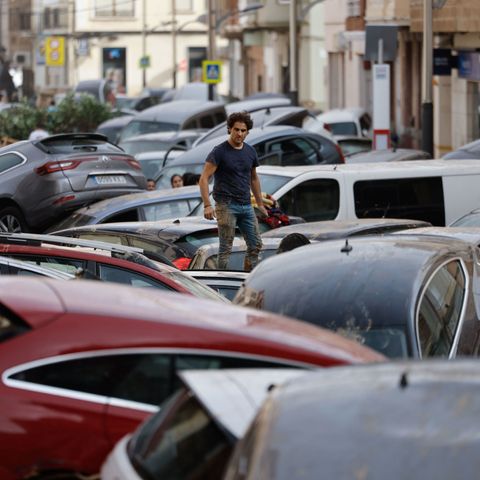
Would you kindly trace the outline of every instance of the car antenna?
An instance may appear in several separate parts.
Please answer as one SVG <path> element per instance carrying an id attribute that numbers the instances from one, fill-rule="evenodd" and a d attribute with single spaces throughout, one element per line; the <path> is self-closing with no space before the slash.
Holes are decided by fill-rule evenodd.
<path id="1" fill-rule="evenodd" d="M 261 128 L 263 129 L 266 118 L 266 116 L 271 114 L 271 110 L 270 107 L 268 107 L 265 112 L 263 117 L 262 118 L 262 123 L 260 127 Z"/>
<path id="2" fill-rule="evenodd" d="M 347 254 L 352 251 L 353 247 L 350 245 L 349 244 L 348 239 L 345 240 L 345 245 L 341 248 L 341 252 L 343 253 L 347 253 Z"/>
<path id="3" fill-rule="evenodd" d="M 402 389 L 406 388 L 408 385 L 408 383 L 407 372 L 403 372 L 400 378 L 399 387 Z"/>

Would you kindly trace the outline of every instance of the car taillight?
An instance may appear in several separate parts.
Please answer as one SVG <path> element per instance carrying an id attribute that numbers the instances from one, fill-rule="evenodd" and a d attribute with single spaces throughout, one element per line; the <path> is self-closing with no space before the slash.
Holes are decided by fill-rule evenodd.
<path id="1" fill-rule="evenodd" d="M 141 166 L 139 162 L 135 159 L 131 158 L 133 159 L 127 159 L 127 163 L 128 163 L 134 168 L 138 170 L 141 170 Z"/>
<path id="2" fill-rule="evenodd" d="M 173 263 L 178 269 L 182 270 L 184 270 L 188 269 L 192 259 L 187 257 L 180 257 L 174 260 L 173 259 Z"/>
<path id="3" fill-rule="evenodd" d="M 323 127 L 327 130 L 327 131 L 332 132 L 332 128 L 331 127 L 328 123 L 324 123 Z"/>
<path id="4" fill-rule="evenodd" d="M 35 172 L 40 175 L 47 175 L 56 172 L 64 170 L 70 170 L 76 168 L 82 162 L 79 160 L 71 160 L 67 161 L 54 161 L 48 162 L 41 166 L 36 168 Z"/>
<path id="5" fill-rule="evenodd" d="M 338 144 L 335 144 L 335 147 L 340 157 L 341 162 L 339 163 L 345 163 L 345 158 L 343 152 L 341 148 Z"/>

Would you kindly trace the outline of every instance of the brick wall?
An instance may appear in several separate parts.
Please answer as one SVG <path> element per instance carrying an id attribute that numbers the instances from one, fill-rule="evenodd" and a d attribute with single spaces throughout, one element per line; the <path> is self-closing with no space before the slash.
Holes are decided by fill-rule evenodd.
<path id="1" fill-rule="evenodd" d="M 433 28 L 434 32 L 476 32 L 480 31 L 480 0 L 447 0 L 442 9 L 433 9 Z M 423 0 L 410 0 L 411 31 L 420 33 L 423 29 Z"/>

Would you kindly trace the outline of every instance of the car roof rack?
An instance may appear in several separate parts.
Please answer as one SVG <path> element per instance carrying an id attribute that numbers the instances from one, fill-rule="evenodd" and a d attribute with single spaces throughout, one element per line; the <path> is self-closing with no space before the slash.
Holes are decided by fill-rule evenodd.
<path id="1" fill-rule="evenodd" d="M 72 237 L 65 237 L 54 235 L 39 234 L 19 233 L 8 233 L 4 232 L 0 234 L 0 243 L 8 244 L 27 245 L 32 245 L 39 246 L 44 243 L 61 246 L 74 246 L 84 247 L 118 253 L 131 253 L 144 254 L 144 249 L 124 245 L 110 244 L 105 242 L 90 240 L 80 239 Z"/>

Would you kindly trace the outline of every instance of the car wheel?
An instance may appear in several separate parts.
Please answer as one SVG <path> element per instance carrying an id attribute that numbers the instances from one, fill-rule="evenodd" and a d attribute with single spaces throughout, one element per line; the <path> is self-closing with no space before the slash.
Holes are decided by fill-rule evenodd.
<path id="1" fill-rule="evenodd" d="M 26 223 L 21 212 L 15 207 L 7 207 L 0 209 L 0 232 L 10 232 L 15 233 L 24 232 L 28 231 Z"/>

